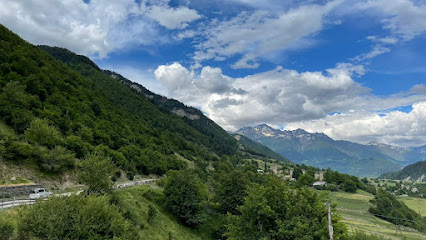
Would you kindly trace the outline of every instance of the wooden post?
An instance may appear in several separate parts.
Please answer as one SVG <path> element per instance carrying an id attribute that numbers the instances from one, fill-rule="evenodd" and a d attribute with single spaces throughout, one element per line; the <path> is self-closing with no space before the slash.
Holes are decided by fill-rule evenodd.
<path id="1" fill-rule="evenodd" d="M 328 215 L 328 225 L 330 240 L 333 240 L 333 228 L 331 220 L 331 211 L 330 200 L 327 201 Z"/>

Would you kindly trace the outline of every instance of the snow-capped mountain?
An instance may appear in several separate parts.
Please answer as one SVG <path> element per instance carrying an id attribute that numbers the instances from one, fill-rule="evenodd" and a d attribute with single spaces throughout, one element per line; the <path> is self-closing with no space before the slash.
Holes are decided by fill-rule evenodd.
<path id="1" fill-rule="evenodd" d="M 345 141 L 336 141 L 322 133 L 310 133 L 302 129 L 292 130 L 294 131 L 275 129 L 265 124 L 263 124 L 253 127 L 244 127 L 236 132 L 251 139 L 259 142 L 286 157 L 292 161 L 298 163 L 302 163 L 322 168 L 330 168 L 342 172 L 353 174 L 359 176 L 377 176 L 386 172 L 398 170 L 407 165 L 415 162 L 422 161 L 426 156 L 426 147 L 414 148 L 404 148 L 378 143 L 371 143 L 366 145 Z"/>

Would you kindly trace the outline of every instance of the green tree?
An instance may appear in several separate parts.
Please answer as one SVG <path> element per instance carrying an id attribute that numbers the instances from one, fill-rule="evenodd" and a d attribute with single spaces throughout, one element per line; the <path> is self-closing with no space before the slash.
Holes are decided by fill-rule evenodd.
<path id="1" fill-rule="evenodd" d="M 112 163 L 110 158 L 104 156 L 97 153 L 91 153 L 84 159 L 79 163 L 78 179 L 87 185 L 89 194 L 94 194 L 98 193 L 103 194 L 111 192 L 113 183 L 111 179 L 114 173 L 115 167 Z"/>
<path id="2" fill-rule="evenodd" d="M 326 200 L 315 192 L 306 188 L 292 188 L 286 183 L 275 177 L 270 177 L 264 185 L 253 185 L 248 191 L 248 195 L 245 200 L 244 204 L 240 207 L 241 215 L 228 215 L 227 231 L 225 235 L 228 239 L 233 240 L 284 239 L 327 239 L 328 235 L 327 209 L 324 203 Z M 339 217 L 334 215 L 333 220 L 335 239 L 340 239 L 346 236 L 346 229 L 345 225 L 339 222 Z"/>
<path id="3" fill-rule="evenodd" d="M 216 173 L 214 188 L 215 192 L 215 196 L 220 207 L 219 208 L 220 212 L 225 213 L 229 212 L 233 214 L 239 214 L 238 206 L 243 204 L 246 193 L 246 189 L 249 183 L 248 179 L 245 173 L 239 170 L 232 169 L 230 172 L 220 172 Z"/>
<path id="4" fill-rule="evenodd" d="M 204 221 L 204 208 L 203 203 L 206 197 L 206 187 L 200 180 L 196 174 L 189 170 L 179 170 L 181 171 L 172 170 L 167 173 L 167 181 L 165 185 L 164 192 L 167 209 L 172 213 L 178 217 L 181 221 L 190 226 L 198 225 Z"/>
<path id="5" fill-rule="evenodd" d="M 342 187 L 344 191 L 348 192 L 352 192 L 352 193 L 356 192 L 357 188 L 357 186 L 355 182 L 349 179 L 346 179 L 343 184 L 343 187 Z"/>
<path id="6" fill-rule="evenodd" d="M 25 136 L 31 143 L 35 143 L 51 148 L 55 146 L 56 145 L 60 145 L 61 143 L 61 136 L 59 131 L 54 127 L 49 125 L 47 121 L 47 120 L 35 118 L 31 123 L 30 126 L 25 132 Z"/>
<path id="7" fill-rule="evenodd" d="M 70 169 L 74 167 L 75 161 L 75 154 L 60 146 L 56 146 L 51 150 L 49 151 L 45 154 L 41 154 L 40 158 L 38 162 L 39 165 L 43 171 L 45 171 L 53 173 L 58 173 L 66 169 Z"/>
<path id="8" fill-rule="evenodd" d="M 299 168 L 295 168 L 293 172 L 293 173 L 292 177 L 296 179 L 298 179 L 302 174 L 303 176 L 303 173 L 301 169 Z"/>
<path id="9" fill-rule="evenodd" d="M 314 175 L 313 177 L 310 173 L 306 173 L 302 175 L 297 179 L 296 184 L 296 185 L 300 187 L 305 186 L 311 186 L 315 181 Z"/>

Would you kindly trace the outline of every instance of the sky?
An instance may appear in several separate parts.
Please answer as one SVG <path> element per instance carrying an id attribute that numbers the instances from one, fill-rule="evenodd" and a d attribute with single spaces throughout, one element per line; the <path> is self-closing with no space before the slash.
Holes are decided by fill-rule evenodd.
<path id="1" fill-rule="evenodd" d="M 242 127 L 265 123 L 284 130 L 304 129 L 310 132 L 322 132 L 337 140 L 346 140 L 361 143 L 378 142 L 405 147 L 426 145 L 426 1 L 420 0 L 158 0 L 118 0 L 112 1 L 84 0 L 0 0 L 0 23 L 4 25 L 31 43 L 63 47 L 89 57 L 102 68 L 115 71 L 157 93 L 196 107 L 226 130 L 234 131 Z"/>

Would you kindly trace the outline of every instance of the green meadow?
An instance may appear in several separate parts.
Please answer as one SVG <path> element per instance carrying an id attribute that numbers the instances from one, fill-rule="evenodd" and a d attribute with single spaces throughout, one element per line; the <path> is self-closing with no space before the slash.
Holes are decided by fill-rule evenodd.
<path id="1" fill-rule="evenodd" d="M 337 204 L 336 210 L 337 214 L 341 216 L 347 225 L 350 232 L 354 232 L 358 230 L 372 234 L 384 239 L 397 239 L 418 240 L 422 240 L 426 239 L 426 235 L 425 235 L 418 231 L 410 228 L 400 226 L 396 232 L 397 229 L 395 225 L 372 215 L 368 212 L 368 208 L 373 205 L 368 201 L 374 198 L 373 194 L 358 190 L 356 194 L 341 192 L 331 192 L 329 196 L 332 202 Z M 408 198 L 403 200 L 409 207 L 417 211 L 417 198 Z M 421 198 L 423 206 L 426 206 L 426 200 L 422 199 Z M 422 209 L 422 216 L 425 212 L 425 209 Z"/>
<path id="2" fill-rule="evenodd" d="M 422 217 L 426 217 L 426 199 L 422 198 L 408 197 L 398 197 L 397 199 L 404 202 L 408 207 L 414 210 L 419 213 Z"/>

